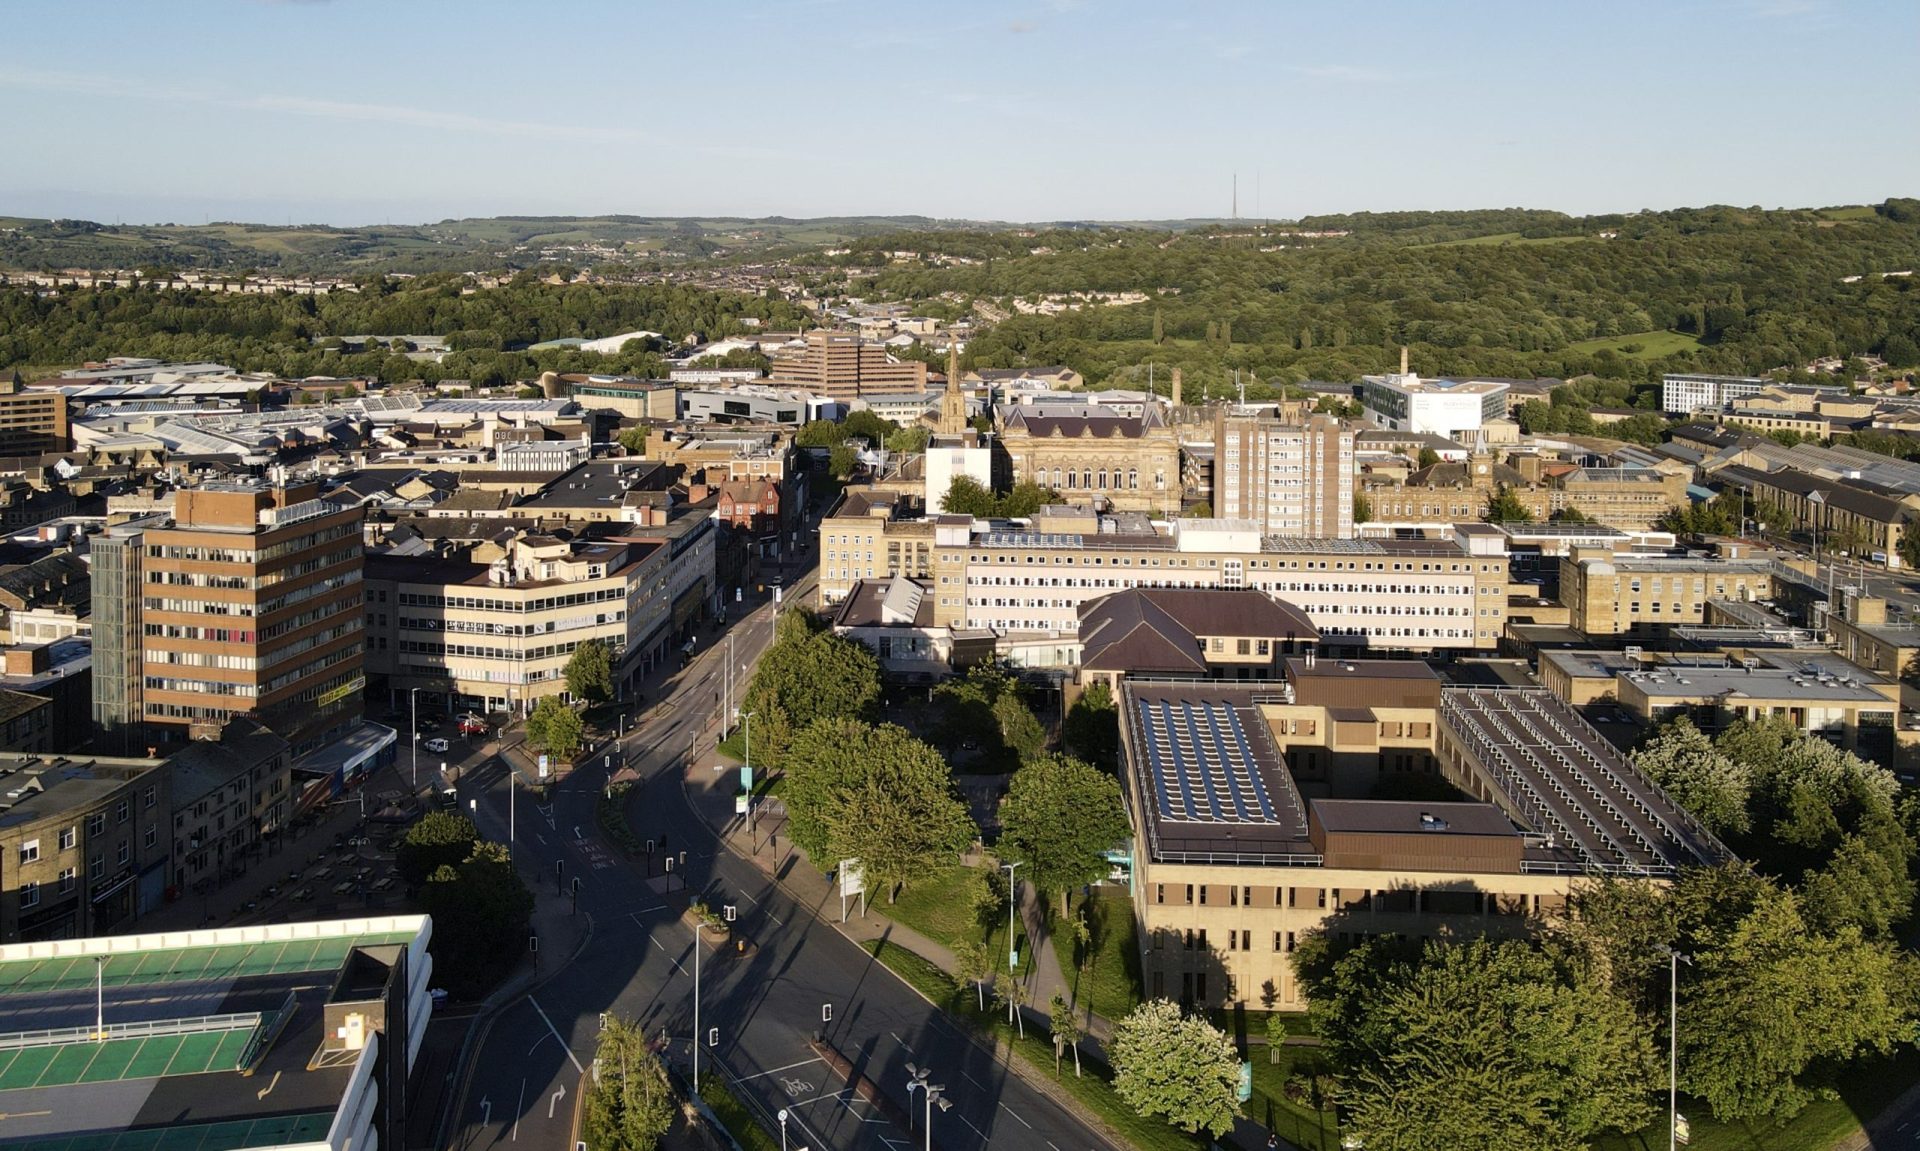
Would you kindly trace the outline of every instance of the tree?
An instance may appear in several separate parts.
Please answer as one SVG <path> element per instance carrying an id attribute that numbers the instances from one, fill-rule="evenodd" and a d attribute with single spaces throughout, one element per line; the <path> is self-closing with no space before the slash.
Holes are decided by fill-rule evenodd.
<path id="1" fill-rule="evenodd" d="M 1627 998 L 1609 992 L 1566 955 L 1525 940 L 1409 943 L 1366 941 L 1334 960 L 1321 946 L 1294 952 L 1316 1021 L 1328 1024 L 1328 1051 L 1341 1077 L 1352 1132 L 1369 1147 L 1396 1151 L 1439 1146 L 1521 1151 L 1581 1146 L 1604 1132 L 1636 1132 L 1655 1114 L 1648 1089 L 1660 1071 L 1650 1026 Z"/>
<path id="2" fill-rule="evenodd" d="M 555 697 L 544 697 L 537 704 L 526 725 L 528 742 L 560 760 L 569 761 L 580 748 L 584 729 L 583 722 L 577 710 Z"/>
<path id="3" fill-rule="evenodd" d="M 1084 762 L 1067 756 L 1047 755 L 1029 761 L 1015 773 L 1001 808 L 1001 834 L 995 849 L 1026 867 L 1025 875 L 1041 893 L 1060 895 L 1062 916 L 1067 913 L 1072 889 L 1103 879 L 1107 871 L 1106 853 L 1125 840 L 1130 830 L 1117 781 Z"/>
<path id="4" fill-rule="evenodd" d="M 1747 809 L 1752 780 L 1748 767 L 1717 750 L 1710 739 L 1683 715 L 1667 724 L 1633 755 L 1634 765 L 1668 793 L 1671 798 L 1717 835 L 1747 832 L 1751 824 Z"/>
<path id="5" fill-rule="evenodd" d="M 612 696 L 611 656 L 607 644 L 596 638 L 579 643 L 563 671 L 570 693 L 575 697 L 595 704 L 604 702 Z"/>
<path id="6" fill-rule="evenodd" d="M 1109 686 L 1103 681 L 1096 681 L 1084 691 L 1069 709 L 1063 722 L 1063 741 L 1067 752 L 1110 773 L 1117 771 L 1119 752 L 1118 714 Z"/>
<path id="7" fill-rule="evenodd" d="M 1025 702 L 1017 684 L 1001 692 L 992 705 L 992 711 L 1003 745 L 1023 763 L 1044 751 L 1048 733 Z"/>
<path id="8" fill-rule="evenodd" d="M 911 454 L 924 452 L 930 440 L 931 430 L 922 425 L 909 425 L 888 434 L 885 440 L 885 446 L 888 451 L 901 454 Z"/>
<path id="9" fill-rule="evenodd" d="M 1056 1059 L 1056 1076 L 1060 1070 L 1060 1064 L 1064 1049 L 1072 1049 L 1074 1056 L 1076 1078 L 1081 1077 L 1081 1067 L 1078 1043 L 1083 1033 L 1076 1019 L 1071 1005 L 1056 992 L 1050 1001 L 1050 1023 Z"/>
<path id="10" fill-rule="evenodd" d="M 998 515 L 1010 518 L 1029 518 L 1036 514 L 1041 507 L 1064 502 L 1057 492 L 1030 481 L 1023 481 L 1014 485 L 1012 489 L 999 500 Z"/>
<path id="11" fill-rule="evenodd" d="M 1435 450 L 1430 447 L 1422 446 L 1418 451 L 1416 459 L 1416 468 L 1423 469 L 1431 467 L 1441 462 L 1441 458 Z"/>
<path id="12" fill-rule="evenodd" d="M 851 719 L 820 719 L 803 731 L 786 752 L 783 794 L 787 807 L 789 835 L 820 866 L 830 866 L 842 859 L 860 859 L 869 884 L 886 891 L 890 904 L 902 888 L 950 869 L 977 835 L 965 804 L 954 796 L 950 769 L 936 750 L 895 725 L 872 727 Z"/>
<path id="13" fill-rule="evenodd" d="M 743 699 L 742 710 L 754 712 L 755 757 L 769 767 L 778 766 L 791 739 L 820 718 L 858 719 L 868 715 L 881 695 L 879 664 L 863 644 L 834 635 L 806 613 L 794 611 L 779 616 L 776 641 L 763 655 Z"/>
<path id="14" fill-rule="evenodd" d="M 1510 486 L 1502 484 L 1489 498 L 1483 516 L 1483 521 L 1491 523 L 1514 522 L 1530 522 L 1534 517 L 1527 505 L 1519 499 Z"/>
<path id="15" fill-rule="evenodd" d="M 1001 970 L 994 976 L 993 985 L 994 1000 L 996 1004 L 1004 1004 L 1008 1011 L 1008 1021 L 1015 1023 L 1020 1037 L 1024 1039 L 1024 1008 L 1029 998 L 1027 986 L 1016 974 Z"/>
<path id="16" fill-rule="evenodd" d="M 434 929 L 429 948 L 434 960 L 436 978 L 453 993 L 464 998 L 477 998 L 504 976 L 527 950 L 526 939 L 534 898 L 512 865 L 505 845 L 482 841 L 460 865 L 442 865 L 428 879 L 421 892 L 421 908 L 433 918 Z"/>
<path id="17" fill-rule="evenodd" d="M 468 858 L 479 838 L 476 827 L 466 816 L 446 811 L 431 811 L 407 830 L 396 851 L 396 863 L 406 885 L 417 888 L 442 867 L 454 866 Z"/>
<path id="18" fill-rule="evenodd" d="M 645 456 L 650 429 L 644 425 L 622 429 L 616 436 L 616 442 L 632 456 Z"/>
<path id="19" fill-rule="evenodd" d="M 583 1105 L 582 1132 L 584 1143 L 598 1151 L 653 1151 L 669 1129 L 677 1106 L 663 1067 L 641 1028 L 624 1017 L 609 1013 L 597 1041 L 594 1063 L 595 1073 L 589 1080 Z"/>
<path id="20" fill-rule="evenodd" d="M 977 518 L 992 518 L 999 513 L 999 504 L 992 492 L 969 475 L 955 475 L 942 499 L 940 510 L 947 514 L 971 516 Z"/>
<path id="21" fill-rule="evenodd" d="M 828 470 L 833 477 L 843 479 L 850 477 L 859 465 L 858 455 L 852 447 L 842 443 L 834 445 L 829 451 Z"/>
<path id="22" fill-rule="evenodd" d="M 964 940 L 954 946 L 953 951 L 956 963 L 955 976 L 961 980 L 971 982 L 975 985 L 979 1008 L 982 1012 L 986 1008 L 984 987 L 996 968 L 994 958 L 982 941 Z"/>
<path id="23" fill-rule="evenodd" d="M 1354 524 L 1363 524 L 1373 521 L 1373 512 L 1370 500 L 1364 493 L 1357 492 L 1354 496 L 1352 503 L 1352 516 Z"/>
<path id="24" fill-rule="evenodd" d="M 1108 1052 L 1114 1074 L 1113 1087 L 1119 1098 L 1144 1117 L 1162 1116 L 1171 1124 L 1192 1134 L 1204 1130 L 1217 1138 L 1231 1130 L 1239 1111 L 1237 1099 L 1240 1059 L 1228 1037 L 1203 1019 L 1184 1017 L 1178 1007 L 1168 1000 L 1158 999 L 1142 1004 L 1115 1024 Z"/>
<path id="25" fill-rule="evenodd" d="M 1590 524 L 1595 522 L 1592 518 L 1573 505 L 1569 505 L 1552 513 L 1549 518 L 1551 522 L 1571 524 Z"/>
<path id="26" fill-rule="evenodd" d="M 1869 943 L 1852 926 L 1828 937 L 1809 931 L 1794 893 L 1770 886 L 1727 936 L 1694 954 L 1697 978 L 1680 992 L 1687 1022 L 1680 1032 L 1681 1089 L 1705 1100 L 1721 1122 L 1785 1120 L 1797 1114 L 1839 1067 L 1867 1052 L 1887 1053 L 1913 1033 L 1910 960 L 1900 960 L 1889 943 Z"/>
<path id="27" fill-rule="evenodd" d="M 795 434 L 795 445 L 804 448 L 831 448 L 841 445 L 847 437 L 844 429 L 838 424 L 830 420 L 820 419 L 810 421 L 801 426 Z"/>
<path id="28" fill-rule="evenodd" d="M 845 436 L 864 439 L 873 447 L 879 447 L 885 443 L 889 435 L 898 430 L 899 426 L 877 415 L 869 409 L 861 409 L 850 413 L 840 427 Z"/>

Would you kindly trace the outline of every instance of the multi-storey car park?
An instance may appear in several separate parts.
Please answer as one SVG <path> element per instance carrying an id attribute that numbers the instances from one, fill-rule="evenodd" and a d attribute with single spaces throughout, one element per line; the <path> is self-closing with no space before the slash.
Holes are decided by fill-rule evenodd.
<path id="1" fill-rule="evenodd" d="M 430 923 L 423 915 L 29 943 L 0 947 L 0 1103 L 8 1146 L 29 1151 L 265 1151 L 272 1148 L 337 1151 L 404 1146 L 408 1111 L 408 1075 L 432 1013 Z"/>

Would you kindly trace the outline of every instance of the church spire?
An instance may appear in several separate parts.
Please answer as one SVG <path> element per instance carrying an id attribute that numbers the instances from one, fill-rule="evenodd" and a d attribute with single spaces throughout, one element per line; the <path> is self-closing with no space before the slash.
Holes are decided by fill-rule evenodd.
<path id="1" fill-rule="evenodd" d="M 940 414 L 936 430 L 944 434 L 958 434 L 965 431 L 968 425 L 966 398 L 961 386 L 958 340 L 950 335 L 946 386 L 941 402 Z"/>

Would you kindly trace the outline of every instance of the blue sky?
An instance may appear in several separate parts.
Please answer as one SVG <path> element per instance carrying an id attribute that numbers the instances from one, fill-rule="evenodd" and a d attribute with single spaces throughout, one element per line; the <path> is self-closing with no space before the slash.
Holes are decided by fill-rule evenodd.
<path id="1" fill-rule="evenodd" d="M 771 215 L 905 214 L 1014 220 L 1171 218 L 1226 215 L 1237 171 L 1240 214 L 1290 217 L 1312 212 L 1524 206 L 1593 213 L 1694 204 L 1829 205 L 1920 194 L 1920 96 L 1910 77 L 1920 18 L 1915 0 L 1673 0 L 1669 3 L 1039 0 L 921 3 L 791 0 L 597 3 L 543 0 L 7 0 L 0 100 L 0 213 L 186 224 L 210 219 L 361 224 L 503 214 Z"/>

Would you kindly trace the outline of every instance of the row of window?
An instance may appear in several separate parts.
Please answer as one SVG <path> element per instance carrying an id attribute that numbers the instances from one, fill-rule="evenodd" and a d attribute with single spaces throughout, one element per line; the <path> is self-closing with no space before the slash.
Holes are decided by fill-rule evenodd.
<path id="1" fill-rule="evenodd" d="M 621 602 L 627 598 L 628 588 L 620 586 L 562 595 L 522 599 L 514 599 L 484 596 L 447 595 L 401 592 L 397 594 L 397 602 L 403 606 L 465 609 L 514 614 L 547 611 L 559 608 L 609 602 Z"/>

